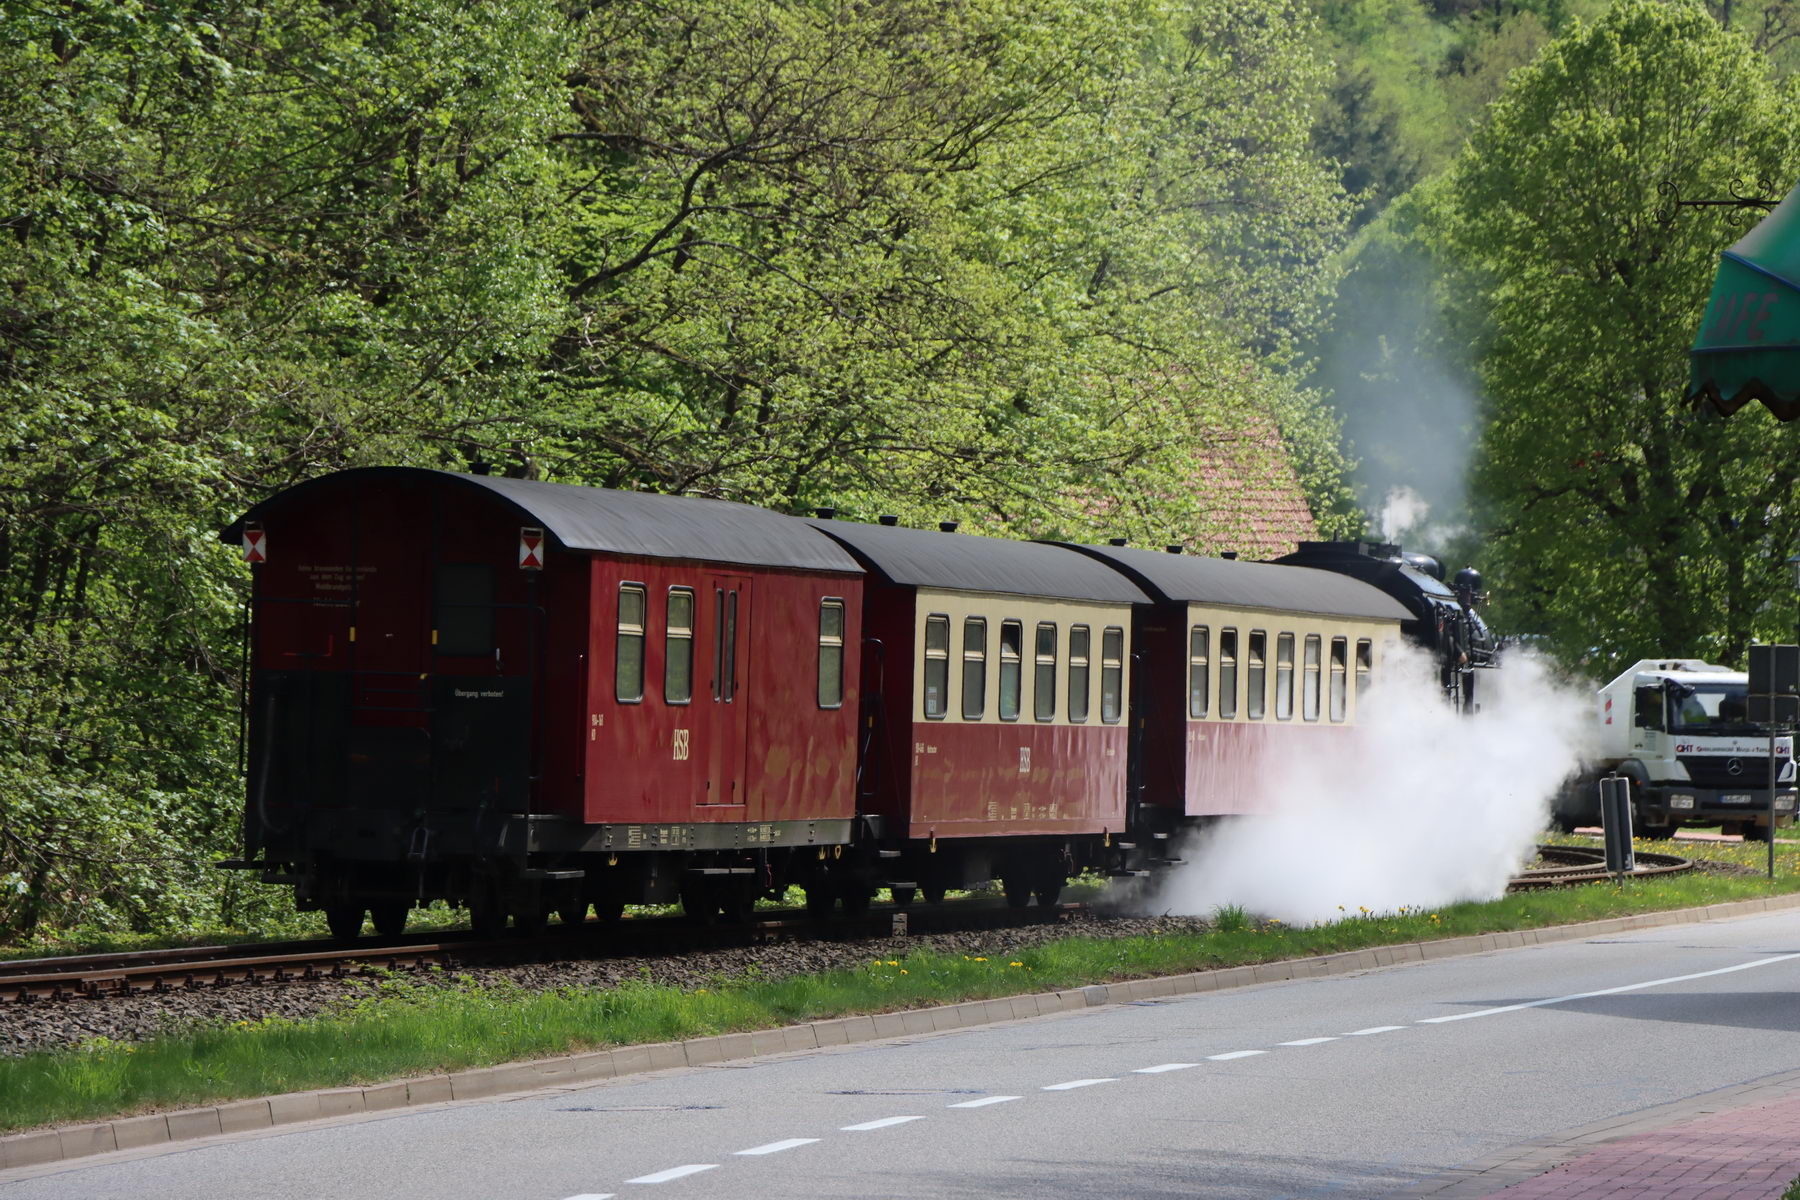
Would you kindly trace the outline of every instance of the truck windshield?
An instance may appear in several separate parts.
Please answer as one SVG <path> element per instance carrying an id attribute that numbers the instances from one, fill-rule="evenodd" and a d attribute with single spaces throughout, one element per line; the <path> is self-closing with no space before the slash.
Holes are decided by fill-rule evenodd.
<path id="1" fill-rule="evenodd" d="M 1680 687 L 1671 693 L 1671 733 L 1717 734 L 1755 732 L 1747 720 L 1747 685 L 1743 683 L 1719 683 Z"/>

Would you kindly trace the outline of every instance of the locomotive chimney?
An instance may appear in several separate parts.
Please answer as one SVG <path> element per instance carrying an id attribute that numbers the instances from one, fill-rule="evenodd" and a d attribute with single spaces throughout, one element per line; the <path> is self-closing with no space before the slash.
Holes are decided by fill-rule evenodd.
<path id="1" fill-rule="evenodd" d="M 1234 551 L 1225 551 L 1221 553 L 1220 557 L 1225 560 L 1236 560 L 1238 557 L 1238 552 Z"/>
<path id="2" fill-rule="evenodd" d="M 1167 553 L 1178 555 L 1183 552 L 1183 546 L 1180 544 L 1168 544 L 1164 547 Z"/>
<path id="3" fill-rule="evenodd" d="M 954 520 L 939 521 L 939 527 L 940 531 L 950 533 L 956 532 L 959 526 L 959 522 Z"/>
<path id="4" fill-rule="evenodd" d="M 892 527 L 897 525 L 899 519 L 897 515 L 893 514 L 881 514 L 878 518 L 879 524 L 883 526 Z"/>
<path id="5" fill-rule="evenodd" d="M 836 515 L 836 511 L 835 507 L 826 506 L 815 508 L 816 518 L 827 520 L 835 519 Z"/>
<path id="6" fill-rule="evenodd" d="M 1128 543 L 1128 539 L 1121 537 L 1114 537 L 1109 539 L 1109 545 L 1116 547 L 1125 547 Z"/>

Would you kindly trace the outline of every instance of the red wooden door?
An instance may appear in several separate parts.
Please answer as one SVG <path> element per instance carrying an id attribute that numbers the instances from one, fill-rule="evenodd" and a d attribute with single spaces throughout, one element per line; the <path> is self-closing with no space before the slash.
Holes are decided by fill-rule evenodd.
<path id="1" fill-rule="evenodd" d="M 748 736 L 748 712 L 752 694 L 747 672 L 751 631 L 751 580 L 745 577 L 720 575 L 710 578 L 712 639 L 711 685 L 704 702 L 710 705 L 707 745 L 708 782 L 704 804 L 738 806 L 745 805 L 745 759 Z"/>

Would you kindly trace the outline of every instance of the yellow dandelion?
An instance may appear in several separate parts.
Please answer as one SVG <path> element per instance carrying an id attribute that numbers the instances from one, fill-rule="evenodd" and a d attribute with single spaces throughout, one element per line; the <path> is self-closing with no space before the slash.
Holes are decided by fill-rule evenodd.
<path id="1" fill-rule="evenodd" d="M 981 956 L 977 956 L 971 961 L 980 962 L 985 962 L 989 960 L 985 957 Z"/>
<path id="2" fill-rule="evenodd" d="M 1023 966 L 1022 962 L 1016 961 L 1009 962 L 1009 966 L 1014 967 L 1018 967 Z"/>

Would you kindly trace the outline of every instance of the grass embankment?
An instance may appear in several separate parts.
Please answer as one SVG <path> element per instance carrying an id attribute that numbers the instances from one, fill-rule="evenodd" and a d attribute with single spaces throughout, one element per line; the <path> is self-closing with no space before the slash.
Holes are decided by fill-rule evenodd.
<path id="1" fill-rule="evenodd" d="M 344 1086 L 620 1045 L 744 1031 L 851 1014 L 885 1011 L 1497 931 L 1537 928 L 1642 912 L 1689 907 L 1800 890 L 1800 853 L 1782 845 L 1776 882 L 1748 875 L 1700 874 L 1523 894 L 1485 903 L 1386 914 L 1352 909 L 1334 923 L 1302 928 L 1251 920 L 1238 910 L 1220 910 L 1213 930 L 1114 939 L 1075 937 L 1005 956 L 986 958 L 919 953 L 812 976 L 773 980 L 749 976 L 690 991 L 645 982 L 608 990 L 570 989 L 540 994 L 514 988 L 438 987 L 394 978 L 368 997 L 330 1016 L 299 1020 L 275 1018 L 166 1036 L 133 1045 L 101 1041 L 76 1049 L 0 1059 L 0 1130 L 323 1087 Z M 1684 843 L 1678 851 L 1757 867 L 1767 847 Z"/>

